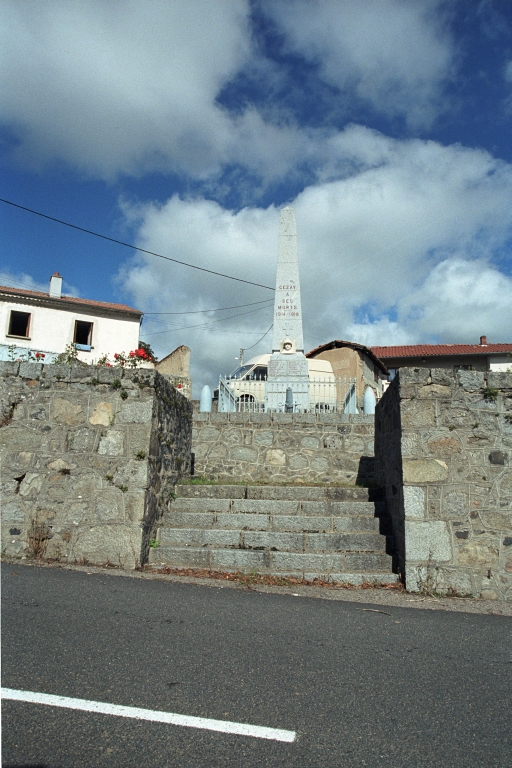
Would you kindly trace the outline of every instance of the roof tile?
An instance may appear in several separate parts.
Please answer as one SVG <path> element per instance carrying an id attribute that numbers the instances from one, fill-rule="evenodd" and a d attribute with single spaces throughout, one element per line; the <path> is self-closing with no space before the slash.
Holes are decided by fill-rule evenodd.
<path id="1" fill-rule="evenodd" d="M 0 286 L 0 293 L 4 293 L 11 294 L 22 297 L 24 296 L 37 298 L 41 298 L 57 302 L 64 301 L 78 304 L 85 307 L 89 306 L 94 307 L 114 310 L 136 314 L 140 317 L 143 313 L 139 310 L 135 309 L 126 305 L 92 300 L 68 296 L 63 296 L 59 298 L 50 297 L 48 293 L 34 291 L 4 286 Z"/>
<path id="2" fill-rule="evenodd" d="M 378 357 L 383 360 L 392 358 L 409 357 L 416 357 L 464 355 L 508 353 L 512 353 L 512 343 L 503 343 L 499 344 L 488 344 L 484 345 L 476 344 L 427 344 L 395 346 L 375 346 L 371 347 L 372 352 Z"/>

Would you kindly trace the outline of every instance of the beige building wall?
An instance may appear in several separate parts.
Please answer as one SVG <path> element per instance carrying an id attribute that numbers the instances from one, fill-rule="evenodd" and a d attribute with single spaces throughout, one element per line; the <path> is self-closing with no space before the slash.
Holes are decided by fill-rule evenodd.
<path id="1" fill-rule="evenodd" d="M 156 368 L 161 375 L 171 375 L 183 377 L 189 377 L 190 373 L 190 348 L 184 345 L 181 345 L 172 352 L 157 363 Z"/>
<path id="2" fill-rule="evenodd" d="M 184 345 L 181 345 L 156 364 L 156 369 L 160 374 L 169 378 L 177 389 L 189 400 L 192 396 L 192 382 L 190 376 L 190 348 Z"/>
<path id="3" fill-rule="evenodd" d="M 376 391 L 376 395 L 378 399 L 382 396 L 382 380 L 380 376 L 375 377 L 374 370 L 374 364 L 372 360 L 361 351 L 348 347 L 340 347 L 332 349 L 325 350 L 315 355 L 315 359 L 325 360 L 331 363 L 335 377 L 356 379 L 356 389 L 358 404 L 358 408 L 362 403 L 366 386 L 370 386 Z"/>

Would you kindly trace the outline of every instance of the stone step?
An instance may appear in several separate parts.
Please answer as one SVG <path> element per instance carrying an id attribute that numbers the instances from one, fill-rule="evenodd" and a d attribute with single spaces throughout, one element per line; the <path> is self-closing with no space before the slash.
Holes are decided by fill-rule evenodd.
<path id="1" fill-rule="evenodd" d="M 149 561 L 151 565 L 181 568 L 192 568 L 232 572 L 236 571 L 303 578 L 310 580 L 317 578 L 328 579 L 342 583 L 396 583 L 398 577 L 392 573 L 391 556 L 383 553 L 353 552 L 331 552 L 327 553 L 274 551 L 270 549 L 254 550 L 231 548 L 174 546 L 163 544 L 159 547 L 151 549 Z"/>
<path id="2" fill-rule="evenodd" d="M 377 533 L 310 533 L 267 531 L 245 531 L 237 529 L 229 530 L 223 529 L 169 528 L 165 527 L 160 530 L 160 544 L 175 547 L 206 547 L 229 548 L 248 550 L 267 550 L 287 552 L 365 552 L 385 554 L 386 538 Z"/>
<path id="3" fill-rule="evenodd" d="M 253 513 L 213 512 L 215 511 L 203 512 L 174 511 L 174 504 L 173 510 L 165 515 L 162 528 L 208 529 L 243 530 L 323 533 L 332 532 L 355 533 L 360 532 L 379 533 L 386 533 L 379 518 L 368 515 L 347 516 L 325 515 L 290 515 L 278 514 L 274 515 Z"/>
<path id="4" fill-rule="evenodd" d="M 242 514 L 324 516 L 348 517 L 359 516 L 373 517 L 382 515 L 385 508 L 383 502 L 358 501 L 334 501 L 328 500 L 316 501 L 277 500 L 231 498 L 183 498 L 179 497 L 173 501 L 167 517 L 171 517 L 178 513 L 223 513 Z"/>
<path id="5" fill-rule="evenodd" d="M 277 485 L 258 486 L 244 485 L 199 485 L 186 484 L 176 486 L 176 493 L 179 498 L 275 500 L 300 501 L 323 501 L 327 500 L 338 501 L 379 501 L 383 498 L 380 489 L 372 489 L 356 487 L 293 486 Z"/>

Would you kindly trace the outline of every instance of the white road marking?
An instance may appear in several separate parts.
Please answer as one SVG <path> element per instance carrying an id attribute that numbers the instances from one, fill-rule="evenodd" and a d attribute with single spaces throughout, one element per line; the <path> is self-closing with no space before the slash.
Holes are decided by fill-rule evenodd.
<path id="1" fill-rule="evenodd" d="M 293 742 L 296 737 L 296 732 L 241 723 L 189 716 L 166 712 L 99 702 L 35 692 L 5 688 L 1 688 L 1 697 L 4 699 L 71 709 L 102 714 L 124 717 L 221 732 L 225 733 L 286 742 Z"/>

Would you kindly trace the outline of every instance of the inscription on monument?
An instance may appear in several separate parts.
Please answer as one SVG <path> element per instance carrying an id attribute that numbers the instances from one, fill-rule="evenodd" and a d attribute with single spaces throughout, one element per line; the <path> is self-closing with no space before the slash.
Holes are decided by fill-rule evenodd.
<path id="1" fill-rule="evenodd" d="M 286 359 L 285 361 L 280 360 L 270 359 L 268 366 L 268 377 L 277 377 L 286 376 L 288 367 Z"/>
<path id="2" fill-rule="evenodd" d="M 277 290 L 275 306 L 275 316 L 284 318 L 289 317 L 297 318 L 300 317 L 300 297 L 296 285 L 292 283 L 288 284 L 281 284 L 277 286 Z"/>
<path id="3" fill-rule="evenodd" d="M 304 366 L 302 360 L 288 360 L 288 375 L 304 375 Z"/>

